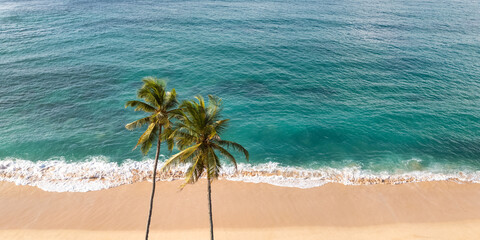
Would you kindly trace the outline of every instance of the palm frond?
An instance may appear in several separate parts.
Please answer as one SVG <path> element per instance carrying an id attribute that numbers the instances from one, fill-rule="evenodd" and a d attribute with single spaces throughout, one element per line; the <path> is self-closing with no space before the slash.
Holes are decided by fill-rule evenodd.
<path id="1" fill-rule="evenodd" d="M 167 114 L 168 114 L 172 117 L 170 118 L 179 119 L 183 117 L 184 117 L 183 111 L 181 109 L 175 108 L 176 109 L 172 109 L 168 111 L 167 110 Z"/>
<path id="2" fill-rule="evenodd" d="M 193 98 L 197 99 L 199 105 L 204 109 L 205 109 L 205 103 L 204 98 L 200 95 L 198 95 Z"/>
<path id="3" fill-rule="evenodd" d="M 227 148 L 231 148 L 244 154 L 246 158 L 247 162 L 249 159 L 249 154 L 247 150 L 244 147 L 237 143 L 231 141 L 223 140 L 216 140 L 217 143 L 222 146 L 226 146 Z"/>
<path id="4" fill-rule="evenodd" d="M 149 123 L 150 123 L 150 116 L 148 117 L 144 117 L 146 118 L 139 119 L 126 125 L 125 124 L 125 128 L 129 130 L 133 130 L 133 129 L 141 127 L 146 124 Z"/>
<path id="5" fill-rule="evenodd" d="M 146 85 L 157 85 L 161 87 L 166 88 L 166 81 L 164 80 L 159 79 L 155 77 L 150 76 L 142 78 L 142 82 Z"/>
<path id="6" fill-rule="evenodd" d="M 142 134 L 133 150 L 135 150 L 138 146 L 139 145 L 143 143 L 148 139 L 149 139 L 153 131 L 156 126 L 156 124 L 155 123 L 151 123 L 145 132 Z"/>
<path id="7" fill-rule="evenodd" d="M 209 105 L 216 106 L 214 107 L 220 108 L 218 107 L 222 106 L 222 99 L 217 96 L 212 95 L 208 95 L 209 101 Z"/>
<path id="8" fill-rule="evenodd" d="M 135 107 L 134 111 L 140 111 L 151 112 L 155 112 L 156 108 L 146 103 L 140 101 L 134 100 L 132 101 L 127 101 L 125 105 L 125 108 L 130 107 Z"/>
<path id="9" fill-rule="evenodd" d="M 220 111 L 221 113 L 222 107 L 222 99 L 216 96 L 210 95 L 208 95 L 209 101 L 208 106 L 207 108 L 209 117 L 209 121 L 213 122 L 216 121 L 221 118 Z"/>
<path id="10" fill-rule="evenodd" d="M 160 107 L 161 106 L 159 102 L 151 90 L 143 86 L 137 91 L 137 97 L 143 99 L 150 104 L 156 107 Z"/>
<path id="11" fill-rule="evenodd" d="M 165 128 L 163 132 L 162 133 L 161 140 L 167 143 L 167 149 L 171 152 L 173 150 L 174 146 L 174 137 L 173 135 L 175 131 L 171 128 Z"/>
<path id="12" fill-rule="evenodd" d="M 214 128 L 217 133 L 221 133 L 222 132 L 228 127 L 228 122 L 229 124 L 230 119 L 222 119 L 224 120 L 219 120 L 214 123 Z"/>
<path id="13" fill-rule="evenodd" d="M 170 109 L 178 105 L 178 101 L 176 97 L 176 93 L 175 89 L 172 89 L 171 91 L 166 94 L 165 105 L 165 109 L 169 110 Z"/>
<path id="14" fill-rule="evenodd" d="M 151 133 L 148 137 L 141 145 L 141 151 L 144 155 L 148 155 L 147 154 L 151 148 L 154 142 L 157 139 L 158 133 L 157 134 L 158 128 L 159 127 L 155 126 Z"/>
<path id="15" fill-rule="evenodd" d="M 164 106 L 164 103 L 166 91 L 165 90 L 166 86 L 166 82 L 162 80 L 152 77 L 147 77 L 142 80 L 144 84 L 141 89 L 144 89 L 143 93 L 149 92 L 155 99 L 155 100 L 159 106 Z"/>
<path id="16" fill-rule="evenodd" d="M 161 169 L 161 171 L 163 171 L 167 168 L 168 168 L 173 164 L 178 163 L 182 163 L 192 155 L 197 149 L 201 144 L 197 144 L 197 145 L 192 146 L 174 155 L 169 159 L 166 161 L 164 165 Z"/>
<path id="17" fill-rule="evenodd" d="M 191 146 L 191 145 L 196 143 L 196 140 L 194 139 L 188 138 L 184 137 L 186 138 L 178 138 L 176 141 L 177 147 L 179 150 L 183 150 Z"/>
<path id="18" fill-rule="evenodd" d="M 188 168 L 185 178 L 185 182 L 180 186 L 180 189 L 182 189 L 189 183 L 193 183 L 197 181 L 198 180 L 197 176 L 198 175 L 194 173 L 197 171 L 197 167 L 199 163 L 200 161 L 201 163 L 201 157 L 197 157 L 193 165 Z"/>
<path id="19" fill-rule="evenodd" d="M 227 150 L 220 146 L 215 144 L 213 144 L 212 147 L 217 150 L 225 157 L 234 165 L 235 169 L 236 171 L 237 169 L 237 163 L 235 157 L 227 151 Z"/>

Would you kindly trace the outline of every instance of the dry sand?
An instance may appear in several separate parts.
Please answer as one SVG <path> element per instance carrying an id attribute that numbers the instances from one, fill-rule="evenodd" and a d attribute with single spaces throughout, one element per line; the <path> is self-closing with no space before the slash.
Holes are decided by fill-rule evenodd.
<path id="1" fill-rule="evenodd" d="M 266 184 L 235 182 L 221 180 L 213 183 L 213 208 L 216 239 L 402 239 L 480 239 L 480 184 L 460 184 L 449 182 L 412 183 L 397 185 L 376 185 L 346 186 L 339 184 L 328 184 L 321 187 L 306 189 L 279 187 Z M 106 190 L 83 193 L 54 193 L 27 186 L 17 186 L 11 183 L 0 182 L 0 239 L 143 239 L 146 222 L 151 184 L 147 182 L 133 184 Z M 158 182 L 152 222 L 151 239 L 208 239 L 208 216 L 206 182 L 189 185 L 182 191 L 177 190 L 182 181 Z"/>

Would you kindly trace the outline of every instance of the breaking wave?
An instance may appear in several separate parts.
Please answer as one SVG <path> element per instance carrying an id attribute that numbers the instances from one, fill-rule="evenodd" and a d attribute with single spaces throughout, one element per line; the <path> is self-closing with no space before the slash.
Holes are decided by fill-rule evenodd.
<path id="1" fill-rule="evenodd" d="M 28 185 L 38 187 L 46 191 L 61 192 L 82 192 L 99 190 L 144 181 L 151 181 L 153 160 L 136 161 L 128 160 L 121 164 L 109 162 L 107 157 L 101 156 L 94 156 L 82 162 L 68 162 L 61 158 L 34 162 L 26 160 L 11 158 L 0 160 L 0 181 L 12 182 L 18 185 Z M 375 172 L 356 167 L 308 169 L 296 167 L 287 167 L 273 162 L 262 164 L 239 164 L 237 170 L 232 166 L 224 166 L 220 178 L 233 181 L 239 181 L 257 183 L 264 183 L 286 187 L 309 188 L 321 186 L 327 183 L 339 183 L 347 185 L 395 184 L 413 182 L 436 181 L 451 181 L 461 183 L 480 183 L 480 171 L 474 171 L 440 172 L 421 170 L 395 174 L 384 172 Z M 171 181 L 183 178 L 188 166 L 179 166 L 166 172 L 157 171 L 158 181 Z"/>

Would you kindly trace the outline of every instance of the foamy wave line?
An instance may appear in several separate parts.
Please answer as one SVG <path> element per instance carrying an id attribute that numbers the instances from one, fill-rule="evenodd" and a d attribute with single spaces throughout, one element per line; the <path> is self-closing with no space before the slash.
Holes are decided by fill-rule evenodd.
<path id="1" fill-rule="evenodd" d="M 33 162 L 32 161 L 10 158 L 0 160 L 0 181 L 14 182 L 18 185 L 28 185 L 38 187 L 46 191 L 61 192 L 82 192 L 98 190 L 144 181 L 151 181 L 153 160 L 138 161 L 128 160 L 121 164 L 110 162 L 106 157 L 98 156 L 83 162 L 67 162 L 63 159 Z M 235 181 L 258 183 L 266 183 L 274 185 L 287 187 L 308 188 L 321 186 L 327 183 L 341 183 L 347 185 L 392 184 L 398 184 L 412 182 L 435 181 L 445 181 L 480 183 L 480 171 L 461 171 L 450 173 L 438 173 L 426 171 L 415 171 L 399 174 L 389 174 L 385 172 L 376 173 L 356 167 L 347 167 L 339 169 L 326 167 L 319 169 L 307 169 L 295 167 L 285 167 L 273 162 L 255 165 L 247 164 L 239 164 L 236 172 L 233 166 L 224 166 L 220 178 Z M 167 172 L 158 172 L 158 181 L 170 181 L 183 178 L 188 166 L 179 166 Z"/>

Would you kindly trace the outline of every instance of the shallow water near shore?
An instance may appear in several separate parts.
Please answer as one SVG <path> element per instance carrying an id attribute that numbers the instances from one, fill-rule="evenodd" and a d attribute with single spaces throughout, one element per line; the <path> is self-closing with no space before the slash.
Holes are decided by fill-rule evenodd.
<path id="1" fill-rule="evenodd" d="M 182 100 L 198 95 L 214 94 L 224 98 L 224 116 L 233 120 L 223 138 L 239 142 L 248 149 L 252 157 L 250 165 L 242 165 L 247 173 L 236 180 L 246 180 L 259 169 L 271 178 L 271 171 L 281 171 L 274 182 L 284 182 L 293 176 L 300 176 L 294 186 L 320 185 L 327 181 L 351 183 L 368 176 L 381 180 L 397 176 L 412 177 L 420 181 L 444 178 L 477 182 L 480 172 L 480 4 L 469 1 L 336 1 L 95 1 L 0 1 L 0 154 L 0 177 L 5 180 L 35 185 L 34 179 L 56 179 L 65 174 L 64 168 L 76 169 L 78 163 L 105 170 L 86 174 L 87 180 L 108 178 L 108 172 L 130 166 L 127 172 L 142 171 L 154 155 L 143 157 L 139 151 L 131 151 L 141 133 L 124 130 L 125 124 L 143 115 L 123 107 L 125 101 L 134 99 L 141 78 L 150 75 L 169 79 L 169 87 L 175 87 Z M 58 166 L 55 174 L 45 174 L 49 162 Z M 305 171 L 317 181 L 313 184 L 301 174 Z M 38 172 L 22 173 L 38 167 Z"/>

